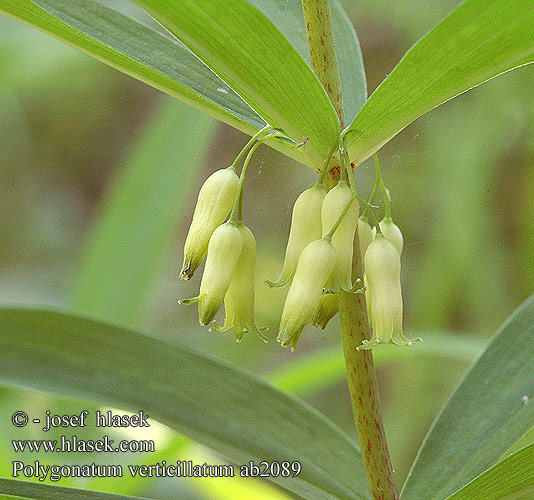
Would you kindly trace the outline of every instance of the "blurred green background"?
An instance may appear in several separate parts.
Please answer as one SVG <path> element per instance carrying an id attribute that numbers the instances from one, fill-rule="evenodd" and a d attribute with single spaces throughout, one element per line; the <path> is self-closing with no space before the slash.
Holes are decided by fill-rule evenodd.
<path id="1" fill-rule="evenodd" d="M 274 340 L 286 290 L 269 290 L 262 281 L 276 278 L 282 263 L 293 201 L 314 181 L 314 173 L 265 147 L 259 149 L 248 172 L 245 196 L 245 220 L 258 239 L 257 317 L 270 328 L 268 345 L 249 335 L 238 345 L 231 334 L 211 334 L 197 325 L 196 308 L 177 305 L 177 299 L 197 295 L 199 276 L 187 284 L 178 280 L 183 243 L 199 187 L 210 173 L 229 164 L 247 140 L 245 136 L 72 49 L 14 21 L 0 17 L 0 301 L 5 304 L 34 304 L 73 307 L 143 328 L 171 342 L 181 342 L 262 375 L 276 376 L 281 385 L 308 361 L 307 387 L 294 380 L 291 387 L 350 434 L 355 436 L 347 387 L 341 373 L 341 345 L 337 318 L 323 331 L 304 330 L 296 354 L 280 348 Z M 429 425 L 469 364 L 501 323 L 531 292 L 534 279 L 534 67 L 527 67 L 505 75 L 451 101 L 414 123 L 379 152 L 384 178 L 393 198 L 393 215 L 406 237 L 402 264 L 407 336 L 424 336 L 426 348 L 414 346 L 409 354 L 389 350 L 379 365 L 378 376 L 392 458 L 400 480 L 404 478 Z M 411 45 L 459 3 L 453 0 L 358 0 L 344 3 L 360 37 L 370 92 L 383 80 Z M 30 429 L 14 429 L 9 420 L 14 410 L 73 414 L 94 406 L 24 391 L 0 389 L 0 476 L 10 477 L 12 460 L 51 462 L 154 463 L 160 460 L 216 460 L 162 426 L 144 435 L 156 440 L 156 455 L 114 457 L 13 453 L 10 439 L 51 438 Z M 59 484 L 164 498 L 284 498 L 256 480 L 248 491 L 240 484 L 195 480 L 64 480 Z M 370 193 L 374 180 L 373 165 L 367 161 L 357 172 L 360 193 Z M 449 339 L 445 356 L 432 343 L 436 331 Z M 95 428 L 82 431 L 86 438 L 98 438 Z M 136 293 L 120 294 L 129 283 Z M 125 2 L 105 2 L 122 8 Z M 133 16 L 138 10 L 126 7 Z"/>

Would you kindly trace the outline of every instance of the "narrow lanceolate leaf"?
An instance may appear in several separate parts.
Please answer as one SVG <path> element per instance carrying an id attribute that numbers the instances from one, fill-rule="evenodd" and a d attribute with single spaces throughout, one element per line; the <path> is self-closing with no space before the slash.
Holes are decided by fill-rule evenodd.
<path id="1" fill-rule="evenodd" d="M 127 324 L 134 324 L 140 319 L 147 291 L 158 268 L 161 256 L 167 248 L 174 229 L 183 218 L 183 203 L 188 197 L 188 187 L 191 183 L 211 140 L 214 122 L 197 111 L 169 98 L 156 112 L 136 147 L 127 157 L 104 201 L 81 256 L 72 291 L 72 304 L 76 309 Z"/>
<path id="2" fill-rule="evenodd" d="M 71 314 L 42 310 L 4 308 L 0 313 L 0 383 L 89 400 L 132 411 L 143 410 L 154 419 L 211 448 L 235 464 L 245 464 L 251 461 L 300 461 L 302 473 L 292 478 L 272 477 L 273 481 L 303 498 L 313 500 L 355 500 L 370 499 L 360 452 L 357 446 L 328 420 L 304 403 L 281 392 L 255 376 L 174 344 L 168 344 L 135 331 Z"/>
<path id="3" fill-rule="evenodd" d="M 309 66 L 271 21 L 257 9 L 244 0 L 134 0 L 174 35 L 229 85 L 271 126 L 281 129 L 295 141 L 310 138 L 305 151 L 318 168 L 337 141 L 339 133 L 339 121 L 325 91 Z"/>
<path id="4" fill-rule="evenodd" d="M 34 500 L 147 500 L 143 498 L 104 493 L 74 488 L 62 487 L 53 485 L 36 483 L 32 482 L 0 478 L 0 494 L 10 497 L 22 498 Z"/>
<path id="5" fill-rule="evenodd" d="M 347 123 L 351 122 L 367 98 L 366 80 L 362 56 L 358 39 L 353 26 L 346 12 L 338 0 L 330 1 L 335 44 L 343 95 L 343 106 Z M 301 0 L 246 0 L 263 12 L 277 27 L 304 59 L 309 63 L 309 52 Z"/>
<path id="6" fill-rule="evenodd" d="M 358 164 L 370 156 L 400 131 L 421 115 L 459 94 L 511 69 L 534 62 L 534 2 L 530 0 L 467 0 L 451 14 L 411 48 L 398 65 L 371 96 L 348 129 L 346 141 L 352 160 Z"/>
<path id="7" fill-rule="evenodd" d="M 513 454 L 486 471 L 468 484 L 456 493 L 446 499 L 448 500 L 526 500 L 534 498 L 534 443 Z"/>
<path id="8" fill-rule="evenodd" d="M 506 450 L 531 428 L 534 417 L 534 379 L 531 375 L 534 371 L 534 296 L 532 296 L 504 324 L 492 342 L 466 375 L 434 423 L 421 448 L 407 480 L 401 496 L 402 500 L 417 500 L 429 498 L 446 498 L 497 462 Z"/>
<path id="9" fill-rule="evenodd" d="M 117 69 L 181 100 L 248 134 L 252 134 L 265 125 L 264 121 L 225 83 L 187 49 L 171 38 L 149 27 L 98 3 L 94 0 L 0 0 L 0 12 L 38 29 L 80 50 Z M 301 162 L 309 162 L 305 153 L 278 140 L 269 144 Z"/>

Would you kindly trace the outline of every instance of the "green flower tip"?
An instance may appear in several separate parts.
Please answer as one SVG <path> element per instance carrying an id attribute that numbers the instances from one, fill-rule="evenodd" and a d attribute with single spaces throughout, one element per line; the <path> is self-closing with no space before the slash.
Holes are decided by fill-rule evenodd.
<path id="1" fill-rule="evenodd" d="M 312 324 L 314 328 L 320 328 L 324 330 L 331 319 L 337 314 L 338 310 L 338 302 L 337 295 L 332 293 L 324 293 L 321 298 L 319 304 L 318 308 L 312 319 Z"/>

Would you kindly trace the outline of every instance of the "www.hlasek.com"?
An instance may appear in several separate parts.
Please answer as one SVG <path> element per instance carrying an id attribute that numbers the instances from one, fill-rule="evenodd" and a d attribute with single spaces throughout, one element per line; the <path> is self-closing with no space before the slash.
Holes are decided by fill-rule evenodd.
<path id="1" fill-rule="evenodd" d="M 295 477 L 301 473 L 301 464 L 296 461 L 264 461 L 257 463 L 251 462 L 238 466 L 227 464 L 195 464 L 190 460 L 170 462 L 163 460 L 155 464 L 111 465 L 103 465 L 95 463 L 79 465 L 42 464 L 38 459 L 30 463 L 16 460 L 12 464 L 12 477 L 38 478 L 41 482 L 47 479 L 55 482 L 68 477 L 122 477 L 126 476 L 146 478 L 160 478 L 183 477 L 191 478 L 210 477 Z M 149 453 L 155 451 L 154 440 L 124 440 L 116 442 L 106 435 L 97 440 L 81 439 L 76 436 L 61 436 L 59 440 L 12 440 L 13 449 L 17 453 L 27 452 L 64 453 Z M 115 415 L 110 411 L 103 413 L 95 411 L 95 427 L 150 427 L 148 421 L 150 417 L 141 411 L 134 415 Z M 85 427 L 89 412 L 85 410 L 78 415 L 52 415 L 47 411 L 44 419 L 45 425 L 41 430 L 47 433 L 51 428 Z M 15 427 L 24 427 L 29 423 L 40 424 L 42 420 L 37 418 L 31 419 L 23 410 L 13 413 L 12 422 Z"/>

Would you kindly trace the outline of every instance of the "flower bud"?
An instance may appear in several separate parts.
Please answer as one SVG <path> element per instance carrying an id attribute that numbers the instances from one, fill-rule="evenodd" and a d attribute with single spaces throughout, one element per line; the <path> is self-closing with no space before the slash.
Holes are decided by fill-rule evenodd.
<path id="1" fill-rule="evenodd" d="M 354 237 L 358 222 L 359 206 L 357 200 L 353 200 L 351 206 L 337 229 L 332 236 L 332 243 L 336 252 L 336 266 L 333 274 L 332 285 L 333 290 L 337 292 L 340 287 L 346 290 L 352 289 L 352 264 Z M 322 219 L 322 232 L 323 236 L 328 234 L 346 208 L 352 197 L 351 189 L 345 181 L 340 181 L 336 186 L 327 193 L 323 202 L 321 215 Z"/>
<path id="2" fill-rule="evenodd" d="M 288 282 L 293 276 L 301 253 L 307 244 L 313 241 L 321 238 L 321 208 L 326 192 L 321 184 L 315 184 L 313 187 L 306 190 L 298 196 L 293 208 L 291 227 L 282 271 L 279 278 L 275 283 L 267 281 L 270 286 L 282 286 Z"/>
<path id="3" fill-rule="evenodd" d="M 186 240 L 184 248 L 184 259 L 180 279 L 189 280 L 206 256 L 209 241 L 215 229 L 222 224 L 230 212 L 234 203 L 239 179 L 234 169 L 226 168 L 214 172 L 205 182 L 200 190 L 192 221 Z"/>
<path id="4" fill-rule="evenodd" d="M 400 256 L 394 244 L 389 241 L 382 233 L 378 233 L 373 241 L 369 246 L 365 255 L 365 264 L 366 276 L 370 295 L 371 315 L 373 334 L 371 340 L 364 340 L 360 349 L 368 349 L 379 343 L 390 343 L 398 345 L 411 345 L 412 341 L 405 338 L 402 332 L 402 320 L 403 308 L 400 278 Z"/>
<path id="5" fill-rule="evenodd" d="M 241 234 L 243 242 L 241 253 L 237 262 L 231 282 L 224 299 L 225 313 L 225 319 L 224 323 L 221 327 L 214 323 L 214 327 L 210 330 L 217 332 L 224 332 L 233 327 L 237 340 L 240 341 L 245 333 L 252 331 L 265 341 L 268 341 L 262 332 L 266 327 L 258 328 L 255 318 L 254 306 L 255 298 L 254 284 L 256 249 L 256 242 L 253 234 L 247 226 L 242 222 L 235 223 Z"/>
<path id="6" fill-rule="evenodd" d="M 369 246 L 373 240 L 376 233 L 376 229 L 371 227 L 368 221 L 367 217 L 362 215 L 358 220 L 358 231 L 360 251 L 362 262 L 363 263 L 366 251 Z"/>
<path id="7" fill-rule="evenodd" d="M 277 340 L 282 346 L 286 347 L 291 343 L 293 351 L 295 349 L 298 339 L 305 325 L 309 323 L 318 307 L 324 286 L 335 268 L 336 260 L 336 252 L 329 238 L 325 238 L 309 243 L 303 250 L 299 259 L 293 280 L 287 295 L 281 319 L 279 334 Z"/>
<path id="8" fill-rule="evenodd" d="M 401 231 L 399 227 L 393 222 L 391 218 L 384 218 L 379 224 L 381 230 L 384 235 L 390 242 L 394 244 L 400 256 L 402 254 L 403 244 L 403 236 Z"/>
<path id="9" fill-rule="evenodd" d="M 336 315 L 338 311 L 338 298 L 337 294 L 331 293 L 326 293 L 321 296 L 320 300 L 319 305 L 313 317 L 312 321 L 313 327 L 324 329 L 332 317 Z"/>
<path id="10" fill-rule="evenodd" d="M 235 268 L 243 246 L 243 238 L 235 222 L 228 222 L 216 228 L 211 237 L 208 246 L 206 264 L 200 287 L 200 291 L 198 300 L 199 320 L 202 326 L 208 325 L 213 319 L 220 308 L 230 285 Z"/>

